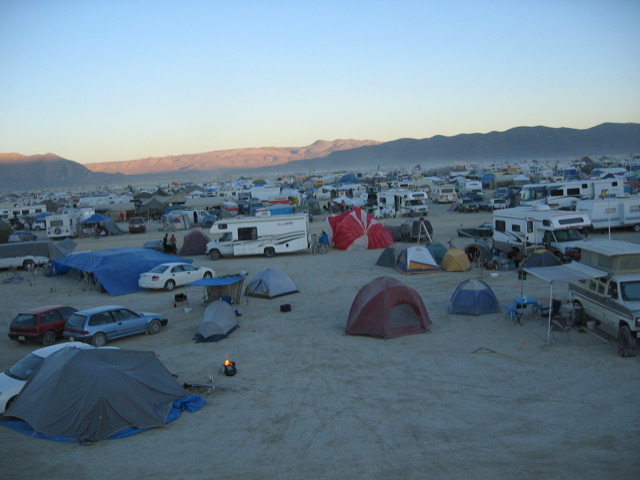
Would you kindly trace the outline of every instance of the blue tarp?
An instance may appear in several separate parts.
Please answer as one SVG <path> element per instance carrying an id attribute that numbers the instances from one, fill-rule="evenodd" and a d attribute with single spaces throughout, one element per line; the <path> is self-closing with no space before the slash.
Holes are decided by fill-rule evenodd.
<path id="1" fill-rule="evenodd" d="M 35 431 L 30 425 L 21 419 L 10 417 L 0 418 L 0 425 L 11 429 L 17 432 L 31 437 L 62 442 L 75 442 L 75 440 L 65 437 L 58 437 Z M 206 402 L 202 397 L 196 395 L 192 395 L 174 402 L 165 423 L 166 425 L 179 417 L 183 411 L 195 412 L 199 410 L 204 406 Z M 109 436 L 107 440 L 122 438 L 144 432 L 151 429 L 147 428 L 128 427 Z"/>
<path id="2" fill-rule="evenodd" d="M 194 260 L 173 256 L 149 249 L 129 247 L 90 252 L 82 252 L 54 260 L 53 265 L 58 274 L 65 274 L 71 269 L 76 269 L 87 273 L 92 272 L 96 279 L 109 294 L 115 296 L 144 290 L 137 285 L 140 274 L 148 271 L 159 264 L 173 262 L 183 262 L 191 264 Z"/>
<path id="3" fill-rule="evenodd" d="M 104 221 L 111 220 L 111 218 L 107 216 L 100 214 L 96 213 L 81 222 L 83 224 L 95 223 L 99 223 Z"/>

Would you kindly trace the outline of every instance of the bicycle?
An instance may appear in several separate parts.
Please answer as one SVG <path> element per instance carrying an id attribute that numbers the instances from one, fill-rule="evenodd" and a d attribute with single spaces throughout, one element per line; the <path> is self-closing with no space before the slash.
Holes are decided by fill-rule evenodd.
<path id="1" fill-rule="evenodd" d="M 191 383 L 185 382 L 181 385 L 187 390 L 192 390 L 202 395 L 203 393 L 205 398 L 208 397 L 211 392 L 215 390 L 219 390 L 223 391 L 230 390 L 230 388 L 225 386 L 219 385 L 214 383 L 214 379 L 212 374 L 210 374 L 207 383 Z M 174 376 L 177 381 L 178 377 Z"/>

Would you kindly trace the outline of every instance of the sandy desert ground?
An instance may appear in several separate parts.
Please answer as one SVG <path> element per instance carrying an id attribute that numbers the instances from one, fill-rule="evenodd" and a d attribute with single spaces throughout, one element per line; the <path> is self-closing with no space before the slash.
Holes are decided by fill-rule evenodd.
<path id="1" fill-rule="evenodd" d="M 511 303 L 524 287 L 526 295 L 548 301 L 549 285 L 531 277 L 523 285 L 513 270 L 493 276 L 483 270 L 408 276 L 376 264 L 381 250 L 341 251 L 333 249 L 328 253 L 222 259 L 194 258 L 196 264 L 212 266 L 220 276 L 246 271 L 249 277 L 268 266 L 283 270 L 297 285 L 301 293 L 271 300 L 242 297 L 239 329 L 221 342 L 195 344 L 192 337 L 204 310 L 201 287 L 185 287 L 193 311 L 173 307 L 174 292 L 150 291 L 112 298 L 70 278 L 43 278 L 17 285 L 1 284 L 0 331 L 0 368 L 5 368 L 39 345 L 13 343 L 6 335 L 11 318 L 20 310 L 42 304 L 65 303 L 81 308 L 111 303 L 167 314 L 170 324 L 157 336 L 142 335 L 113 342 L 117 347 L 155 351 L 167 367 L 184 381 L 201 382 L 213 373 L 217 383 L 230 389 L 211 393 L 203 410 L 185 414 L 168 426 L 123 439 L 105 441 L 86 446 L 30 438 L 0 427 L 0 466 L 3 479 L 112 479 L 124 474 L 129 478 L 180 479 L 383 479 L 460 478 L 581 479 L 634 478 L 640 470 L 640 413 L 640 357 L 619 358 L 615 338 L 572 330 L 569 341 L 559 338 L 548 346 L 546 321 L 527 315 L 522 326 L 513 325 L 503 312 L 476 317 L 452 315 L 446 311 L 454 288 L 467 278 L 480 278 L 488 282 L 502 304 Z M 379 275 L 391 275 L 419 291 L 432 319 L 430 333 L 386 340 L 343 335 L 352 300 L 362 286 Z M 462 247 L 472 242 L 455 236 L 456 227 L 473 227 L 492 218 L 490 213 L 467 214 L 446 212 L 446 206 L 432 205 L 429 218 L 435 229 L 434 240 Z M 90 250 L 141 245 L 145 240 L 162 238 L 158 230 L 139 235 L 78 239 L 78 249 Z M 238 375 L 227 378 L 218 371 L 226 356 L 237 363 Z M 567 284 L 554 286 L 554 296 L 567 299 Z M 622 232 L 614 237 L 639 242 L 638 234 Z M 325 226 L 324 218 L 315 218 L 311 228 L 317 233 Z M 291 303 L 292 312 L 280 313 L 281 303 Z"/>

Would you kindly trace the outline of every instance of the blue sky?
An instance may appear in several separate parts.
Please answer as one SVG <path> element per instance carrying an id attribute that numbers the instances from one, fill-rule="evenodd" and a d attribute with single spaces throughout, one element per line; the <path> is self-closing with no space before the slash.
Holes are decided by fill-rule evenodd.
<path id="1" fill-rule="evenodd" d="M 587 128 L 606 122 L 640 122 L 640 0 L 437 1 L 308 1 L 0 0 L 0 152 L 30 155 L 50 152 L 81 163 L 131 160 L 140 158 L 264 146 L 291 147 L 340 138 L 391 140 L 507 130 L 519 126 Z"/>

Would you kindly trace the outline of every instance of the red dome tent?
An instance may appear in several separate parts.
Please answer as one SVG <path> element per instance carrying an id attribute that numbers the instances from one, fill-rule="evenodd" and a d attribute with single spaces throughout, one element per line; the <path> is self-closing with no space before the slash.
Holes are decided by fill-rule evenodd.
<path id="1" fill-rule="evenodd" d="M 352 304 L 345 330 L 345 334 L 352 335 L 372 336 L 385 339 L 427 332 L 428 326 L 431 322 L 425 306 L 419 294 L 412 288 L 391 277 L 381 276 L 366 284 L 357 294 Z"/>
<path id="2" fill-rule="evenodd" d="M 360 208 L 357 207 L 349 211 L 334 217 L 328 217 L 327 220 L 329 224 L 329 236 L 336 248 L 344 250 L 351 249 L 379 249 L 387 247 L 394 243 L 391 232 L 385 230 L 383 224 L 374 217 L 368 214 Z"/>

